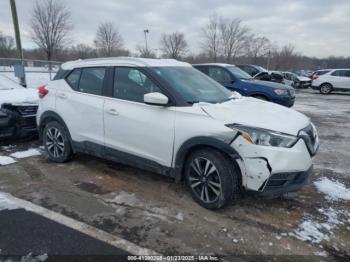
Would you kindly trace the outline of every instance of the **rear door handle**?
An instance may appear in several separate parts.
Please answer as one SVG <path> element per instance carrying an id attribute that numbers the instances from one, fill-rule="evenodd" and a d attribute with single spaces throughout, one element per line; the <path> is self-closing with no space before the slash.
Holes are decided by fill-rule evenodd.
<path id="1" fill-rule="evenodd" d="M 68 96 L 64 93 L 58 93 L 58 97 L 64 99 L 68 98 L 66 97 Z"/>
<path id="2" fill-rule="evenodd" d="M 116 115 L 114 116 L 119 115 L 119 113 L 116 109 L 112 108 L 111 109 L 107 109 L 107 113 L 111 115 Z"/>

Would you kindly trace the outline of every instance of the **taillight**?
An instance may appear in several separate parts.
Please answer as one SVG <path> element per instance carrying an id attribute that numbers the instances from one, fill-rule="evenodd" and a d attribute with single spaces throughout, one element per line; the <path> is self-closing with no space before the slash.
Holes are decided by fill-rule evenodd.
<path id="1" fill-rule="evenodd" d="M 45 86 L 42 86 L 38 88 L 38 90 L 39 98 L 43 98 L 44 97 L 48 94 L 49 90 L 48 89 L 47 90 Z"/>
<path id="2" fill-rule="evenodd" d="M 319 76 L 318 75 L 314 75 L 312 79 L 313 80 L 319 79 L 318 78 Z"/>

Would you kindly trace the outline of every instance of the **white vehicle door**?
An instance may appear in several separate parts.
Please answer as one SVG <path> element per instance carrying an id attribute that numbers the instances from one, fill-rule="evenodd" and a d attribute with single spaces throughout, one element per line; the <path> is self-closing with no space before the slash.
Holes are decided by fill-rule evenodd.
<path id="1" fill-rule="evenodd" d="M 350 70 L 346 70 L 347 74 L 347 79 L 348 79 L 347 83 L 347 87 L 345 88 L 350 89 Z"/>
<path id="2" fill-rule="evenodd" d="M 348 85 L 349 78 L 347 76 L 347 70 L 336 70 L 330 74 L 330 81 L 334 88 L 349 88 Z"/>
<path id="3" fill-rule="evenodd" d="M 146 93 L 158 92 L 162 93 L 159 87 L 141 69 L 130 67 L 116 67 L 114 71 L 114 76 L 113 97 L 106 98 L 104 108 L 105 137 L 106 153 L 111 155 L 116 154 L 121 158 L 129 156 L 129 161 L 141 161 L 145 158 L 144 165 L 150 165 L 155 163 L 171 168 L 174 138 L 175 108 L 171 107 L 153 105 L 145 104 L 143 98 Z"/>
<path id="4" fill-rule="evenodd" d="M 102 67 L 92 68 L 74 69 L 67 78 L 63 82 L 64 84 L 57 89 L 56 108 L 56 112 L 62 117 L 68 128 L 73 141 L 87 144 L 83 142 L 90 142 L 103 146 L 104 142 L 103 125 L 103 110 L 104 98 L 102 95 L 102 91 L 105 79 L 106 72 L 106 68 Z"/>

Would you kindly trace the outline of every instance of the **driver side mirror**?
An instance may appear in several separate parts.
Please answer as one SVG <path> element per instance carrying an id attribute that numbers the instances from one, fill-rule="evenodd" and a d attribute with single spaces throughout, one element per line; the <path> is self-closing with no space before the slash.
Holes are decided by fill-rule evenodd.
<path id="1" fill-rule="evenodd" d="M 163 106 L 167 105 L 169 101 L 168 97 L 161 93 L 157 92 L 152 92 L 154 93 L 148 93 L 144 95 L 144 101 L 146 104 L 153 105 Z"/>

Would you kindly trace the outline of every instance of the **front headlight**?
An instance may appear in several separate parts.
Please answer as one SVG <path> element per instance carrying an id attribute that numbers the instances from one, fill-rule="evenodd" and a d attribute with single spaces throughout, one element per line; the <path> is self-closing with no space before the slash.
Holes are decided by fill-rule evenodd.
<path id="1" fill-rule="evenodd" d="M 282 96 L 283 95 L 287 95 L 288 93 L 289 92 L 285 89 L 274 89 L 274 92 L 278 95 Z"/>
<path id="2" fill-rule="evenodd" d="M 284 147 L 288 148 L 294 145 L 298 139 L 296 136 L 289 135 L 281 133 L 263 129 L 250 127 L 234 124 L 225 125 L 232 129 L 237 130 L 241 133 L 243 138 L 252 144 L 266 146 L 280 147 Z"/>

